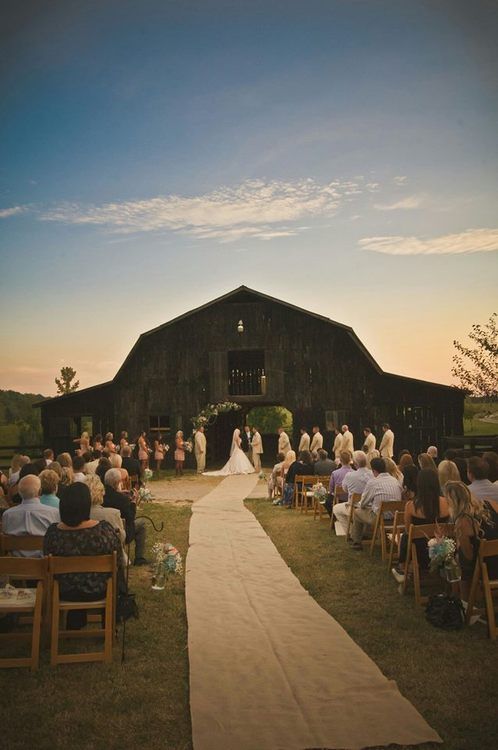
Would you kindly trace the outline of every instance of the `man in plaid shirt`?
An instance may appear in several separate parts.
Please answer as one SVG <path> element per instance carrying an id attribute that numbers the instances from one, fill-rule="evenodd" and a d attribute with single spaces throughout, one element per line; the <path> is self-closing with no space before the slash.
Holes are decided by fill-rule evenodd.
<path id="1" fill-rule="evenodd" d="M 387 473 L 384 460 L 380 458 L 374 458 L 371 462 L 373 477 L 366 485 L 360 502 L 360 506 L 354 513 L 352 535 L 352 548 L 360 552 L 363 548 L 361 542 L 367 528 L 374 526 L 381 502 L 386 501 L 401 501 L 401 488 L 398 480 Z"/>

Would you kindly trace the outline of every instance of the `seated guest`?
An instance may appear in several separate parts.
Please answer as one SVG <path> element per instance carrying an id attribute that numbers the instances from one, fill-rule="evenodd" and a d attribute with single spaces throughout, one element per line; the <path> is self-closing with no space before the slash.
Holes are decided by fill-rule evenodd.
<path id="1" fill-rule="evenodd" d="M 357 494 L 362 495 L 368 482 L 373 478 L 372 471 L 367 468 L 367 455 L 362 451 L 355 451 L 353 454 L 353 464 L 357 471 L 351 471 L 346 474 L 342 481 L 342 487 L 348 494 L 348 498 L 347 502 L 339 503 L 333 506 L 333 513 L 336 520 L 335 530 L 337 535 L 347 535 L 350 508 L 353 494 Z M 330 506 L 330 512 L 332 512 L 332 506 Z"/>
<path id="2" fill-rule="evenodd" d="M 108 457 L 104 456 L 100 459 L 95 473 L 100 478 L 102 483 L 105 484 L 105 475 L 109 469 L 113 468 L 110 461 Z"/>
<path id="3" fill-rule="evenodd" d="M 401 487 L 397 479 L 387 473 L 384 459 L 376 458 L 371 461 L 373 476 L 366 486 L 360 502 L 360 506 L 354 513 L 353 519 L 352 539 L 353 549 L 360 552 L 363 548 L 361 543 L 364 534 L 368 528 L 373 528 L 382 501 L 401 501 Z"/>
<path id="4" fill-rule="evenodd" d="M 64 476 L 62 467 L 60 465 L 57 461 L 53 461 L 50 466 L 50 470 L 56 473 L 57 477 L 57 481 L 58 485 L 56 494 L 60 502 L 60 500 L 64 495 L 71 483 L 70 478 Z"/>
<path id="5" fill-rule="evenodd" d="M 479 538 L 491 540 L 498 538 L 498 513 L 493 502 L 482 501 L 470 492 L 470 488 L 462 482 L 450 482 L 445 485 L 444 494 L 448 502 L 451 518 L 455 525 L 455 532 L 458 557 L 461 569 L 461 575 L 460 588 L 462 601 L 465 608 L 468 601 L 471 583 L 479 548 Z M 498 556 L 487 559 L 487 564 L 489 579 L 498 579 Z"/>
<path id="6" fill-rule="evenodd" d="M 292 450 L 288 450 L 285 456 L 282 466 L 283 491 L 282 500 L 273 501 L 275 505 L 283 505 L 287 507 L 291 507 L 294 493 L 294 484 L 287 481 L 287 475 L 290 467 L 296 460 L 296 453 Z"/>
<path id="7" fill-rule="evenodd" d="M 11 465 L 9 471 L 9 476 L 8 483 L 10 487 L 17 484 L 19 480 L 20 476 L 20 471 L 23 465 L 30 463 L 29 457 L 19 454 L 15 454 L 11 461 Z"/>
<path id="8" fill-rule="evenodd" d="M 116 452 L 110 452 L 108 455 L 109 460 L 112 468 L 121 468 L 122 464 L 122 459 L 121 455 Z"/>
<path id="9" fill-rule="evenodd" d="M 438 469 L 439 481 L 441 489 L 443 489 L 447 481 L 460 481 L 460 474 L 457 465 L 452 461 L 444 459 L 438 464 Z"/>
<path id="10" fill-rule="evenodd" d="M 403 470 L 403 475 L 402 498 L 405 501 L 413 500 L 416 496 L 417 478 L 419 471 L 418 467 L 413 464 L 406 466 Z"/>
<path id="11" fill-rule="evenodd" d="M 301 451 L 299 455 L 298 459 L 291 464 L 286 475 L 286 482 L 289 484 L 294 485 L 296 476 L 302 476 L 304 475 L 309 476 L 314 474 L 314 463 L 313 465 L 310 451 Z"/>
<path id="12" fill-rule="evenodd" d="M 332 472 L 336 469 L 335 461 L 330 459 L 326 450 L 320 449 L 318 452 L 318 460 L 314 464 L 314 471 L 315 475 L 324 476 L 330 476 Z"/>
<path id="13" fill-rule="evenodd" d="M 8 500 L 9 505 L 16 505 L 21 504 L 22 498 L 19 492 L 19 486 L 20 480 L 26 476 L 38 476 L 40 473 L 40 467 L 35 463 L 29 462 L 23 464 L 19 473 L 19 479 L 17 483 L 9 487 L 7 500 Z"/>
<path id="14" fill-rule="evenodd" d="M 277 457 L 277 462 L 274 466 L 270 475 L 268 482 L 268 495 L 270 500 L 272 499 L 277 488 L 282 492 L 283 484 L 282 469 L 285 456 L 283 453 L 279 453 Z"/>
<path id="15" fill-rule="evenodd" d="M 85 478 L 84 470 L 85 466 L 85 460 L 83 456 L 75 456 L 73 459 L 73 482 L 84 482 Z"/>
<path id="16" fill-rule="evenodd" d="M 104 478 L 105 492 L 103 506 L 105 508 L 115 508 L 119 510 L 121 517 L 125 522 L 126 538 L 126 543 L 128 544 L 135 540 L 135 565 L 144 565 L 149 563 L 144 557 L 145 551 L 146 531 L 144 518 L 136 519 L 136 500 L 128 494 L 121 491 L 121 473 L 120 469 L 111 468 L 106 473 Z"/>
<path id="17" fill-rule="evenodd" d="M 429 446 L 427 449 L 427 455 L 433 459 L 433 460 L 437 467 L 439 463 L 438 453 L 438 450 L 436 446 Z"/>
<path id="18" fill-rule="evenodd" d="M 44 537 L 44 555 L 67 556 L 85 556 L 108 555 L 116 551 L 118 562 L 118 580 L 123 582 L 123 561 L 122 550 L 119 538 L 112 526 L 106 520 L 98 521 L 90 518 L 91 500 L 89 488 L 82 482 L 75 482 L 69 489 L 67 495 L 60 503 L 60 522 L 52 524 Z M 106 585 L 109 574 L 103 573 L 72 573 L 58 575 L 60 595 L 62 600 L 84 602 L 105 598 Z M 69 610 L 67 618 L 67 629 L 78 629 L 86 624 L 86 612 L 82 610 Z"/>
<path id="19" fill-rule="evenodd" d="M 493 483 L 489 479 L 489 465 L 484 459 L 476 457 L 471 457 L 468 462 L 467 474 L 470 483 L 469 488 L 470 492 L 478 499 L 492 501 L 498 501 L 498 485 Z"/>
<path id="20" fill-rule="evenodd" d="M 4 534 L 19 536 L 23 535 L 38 536 L 44 536 L 50 524 L 56 523 L 60 520 L 59 511 L 55 508 L 46 505 L 42 505 L 39 498 L 40 494 L 41 484 L 39 477 L 35 475 L 29 474 L 20 479 L 18 487 L 21 498 L 21 503 L 4 511 L 2 518 L 2 530 Z M 42 557 L 41 551 L 32 551 L 22 550 L 14 554 L 27 557 Z"/>
<path id="21" fill-rule="evenodd" d="M 59 478 L 57 472 L 51 469 L 46 469 L 40 473 L 39 477 L 41 484 L 41 490 L 40 501 L 42 505 L 46 505 L 58 509 L 60 500 L 57 494 L 58 490 Z"/>
<path id="22" fill-rule="evenodd" d="M 417 482 L 416 497 L 406 503 L 404 515 L 405 530 L 401 538 L 399 560 L 398 566 L 391 571 L 398 583 L 402 583 L 404 579 L 403 572 L 407 554 L 408 532 L 411 525 L 422 525 L 449 522 L 449 508 L 447 500 L 441 496 L 439 477 L 432 469 L 423 469 L 418 473 Z M 421 567 L 427 567 L 429 562 L 426 539 L 416 540 L 418 560 Z"/>
<path id="23" fill-rule="evenodd" d="M 116 531 L 120 538 L 122 545 L 124 545 L 126 540 L 126 534 L 122 518 L 120 512 L 117 508 L 103 507 L 104 494 L 105 488 L 99 477 L 95 474 L 86 475 L 85 482 L 90 491 L 91 501 L 90 519 L 99 521 L 103 520 L 108 522 Z"/>
<path id="24" fill-rule="evenodd" d="M 433 470 L 437 472 L 437 467 L 433 459 L 426 453 L 421 453 L 418 457 L 418 464 L 420 469 L 428 468 L 432 468 Z"/>
<path id="25" fill-rule="evenodd" d="M 130 477 L 137 476 L 140 484 L 142 479 L 142 467 L 140 461 L 137 459 L 132 457 L 132 450 L 130 446 L 126 445 L 121 449 L 122 463 L 121 468 L 127 471 Z"/>
<path id="26" fill-rule="evenodd" d="M 57 460 L 58 462 L 62 467 L 73 468 L 73 464 L 72 459 L 70 454 L 66 452 L 63 452 L 57 456 Z"/>
<path id="27" fill-rule="evenodd" d="M 329 484 L 329 492 L 333 497 L 336 486 L 342 486 L 342 481 L 346 475 L 348 473 L 352 471 L 351 463 L 352 457 L 351 452 L 347 451 L 341 451 L 340 456 L 341 467 L 332 472 Z"/>
<path id="28" fill-rule="evenodd" d="M 498 483 L 498 453 L 491 451 L 487 451 L 489 452 L 484 452 L 482 458 L 488 463 L 489 469 L 488 479 L 493 483 Z"/>
<path id="29" fill-rule="evenodd" d="M 384 457 L 386 468 L 387 473 L 394 477 L 399 482 L 401 487 L 403 486 L 403 476 L 402 472 L 398 467 L 394 461 L 394 460 L 388 457 Z"/>
<path id="30" fill-rule="evenodd" d="M 414 464 L 413 458 L 409 452 L 403 453 L 399 458 L 398 468 L 403 474 L 403 469 L 407 466 L 413 466 Z"/>
<path id="31" fill-rule="evenodd" d="M 95 474 L 97 468 L 100 460 L 102 456 L 102 452 L 98 450 L 94 450 L 89 454 L 89 458 L 85 465 L 85 475 L 91 474 Z"/>
<path id="32" fill-rule="evenodd" d="M 54 453 L 52 449 L 45 449 L 43 452 L 43 458 L 45 462 L 47 469 L 50 465 L 54 460 Z"/>
<path id="33" fill-rule="evenodd" d="M 469 485 L 469 480 L 467 474 L 467 463 L 466 459 L 460 456 L 456 456 L 453 460 L 457 466 L 460 476 L 460 481 L 464 482 L 464 484 Z"/>

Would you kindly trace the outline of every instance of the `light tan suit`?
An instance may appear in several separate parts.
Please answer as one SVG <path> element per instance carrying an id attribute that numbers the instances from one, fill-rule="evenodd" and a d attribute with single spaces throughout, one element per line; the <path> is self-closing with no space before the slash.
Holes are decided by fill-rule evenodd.
<path id="1" fill-rule="evenodd" d="M 251 445 L 252 449 L 252 454 L 253 464 L 256 472 L 261 472 L 261 455 L 263 452 L 263 446 L 262 439 L 260 433 L 257 431 L 253 433 Z"/>
<path id="2" fill-rule="evenodd" d="M 288 436 L 284 431 L 279 435 L 278 444 L 278 453 L 283 453 L 285 457 L 286 454 L 292 449 L 290 441 Z"/>
<path id="3" fill-rule="evenodd" d="M 351 432 L 348 430 L 342 434 L 342 446 L 341 451 L 349 451 L 352 456 L 354 449 L 354 445 L 353 436 Z"/>
<path id="4" fill-rule="evenodd" d="M 207 440 L 205 434 L 198 430 L 195 434 L 194 441 L 194 450 L 197 466 L 197 473 L 203 473 L 205 469 L 206 465 L 206 456 Z"/>
<path id="5" fill-rule="evenodd" d="M 306 432 L 301 435 L 301 436 L 298 449 L 298 452 L 307 451 L 311 450 L 310 449 L 310 438 L 309 434 Z"/>
<path id="6" fill-rule="evenodd" d="M 334 440 L 333 446 L 333 450 L 334 456 L 336 461 L 340 461 L 340 452 L 342 451 L 343 437 L 341 433 L 337 434 Z"/>
<path id="7" fill-rule="evenodd" d="M 320 432 L 316 432 L 318 433 L 314 433 L 311 442 L 310 450 L 312 453 L 321 449 L 322 449 L 323 445 L 323 437 Z"/>
<path id="8" fill-rule="evenodd" d="M 391 429 L 388 429 L 383 435 L 379 449 L 380 455 L 382 458 L 387 457 L 392 458 L 394 454 L 394 434 Z"/>
<path id="9" fill-rule="evenodd" d="M 370 462 L 373 456 L 371 455 L 376 448 L 376 437 L 370 432 L 365 439 L 364 444 L 365 452 L 367 456 L 368 461 Z"/>

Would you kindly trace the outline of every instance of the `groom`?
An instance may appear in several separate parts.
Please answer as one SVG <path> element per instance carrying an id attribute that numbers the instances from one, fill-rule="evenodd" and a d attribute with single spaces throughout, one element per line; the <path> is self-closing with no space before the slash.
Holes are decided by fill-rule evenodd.
<path id="1" fill-rule="evenodd" d="M 243 430 L 241 434 L 241 448 L 246 455 L 248 459 L 252 462 L 252 455 L 251 457 L 252 450 L 251 441 L 252 443 L 251 429 L 249 425 L 245 425 Z"/>
<path id="2" fill-rule="evenodd" d="M 254 467 L 256 472 L 261 472 L 261 456 L 263 452 L 263 448 L 262 439 L 257 427 L 253 427 L 252 430 L 253 431 L 251 444 L 252 450 L 252 459 Z"/>

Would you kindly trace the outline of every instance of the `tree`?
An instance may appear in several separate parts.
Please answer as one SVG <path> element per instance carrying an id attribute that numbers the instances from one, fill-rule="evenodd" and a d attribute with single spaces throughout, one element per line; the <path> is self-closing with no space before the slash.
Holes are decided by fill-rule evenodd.
<path id="1" fill-rule="evenodd" d="M 61 367 L 61 378 L 55 378 L 55 382 L 57 386 L 57 394 L 65 394 L 73 392 L 78 389 L 79 385 L 79 381 L 72 382 L 76 376 L 76 372 L 71 366 Z"/>
<path id="2" fill-rule="evenodd" d="M 494 312 L 484 325 L 474 324 L 468 338 L 476 344 L 474 348 L 467 347 L 455 340 L 453 343 L 457 351 L 453 358 L 452 374 L 459 379 L 462 387 L 469 393 L 473 395 L 494 399 L 498 398 L 498 314 Z"/>

